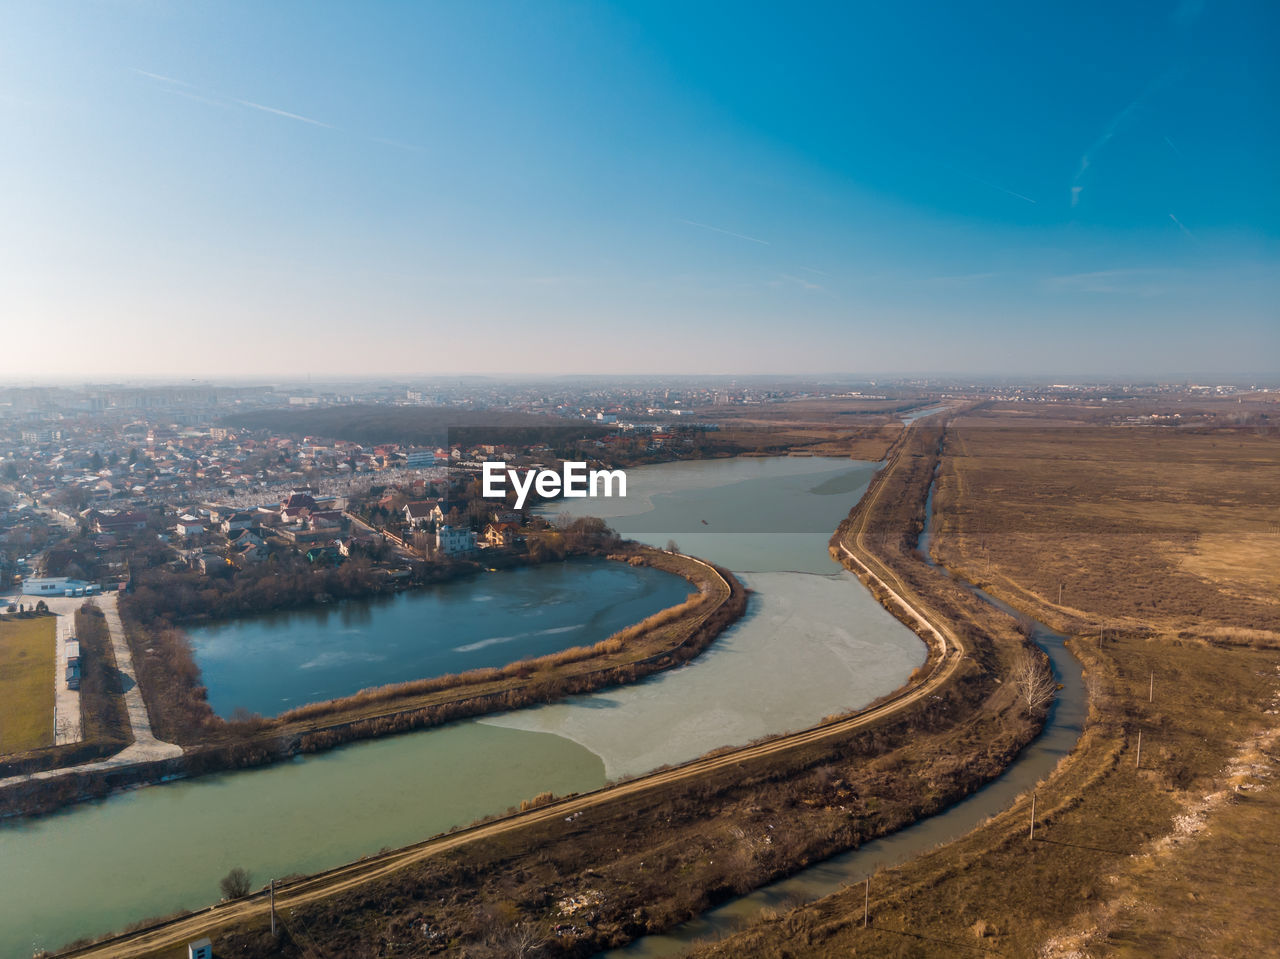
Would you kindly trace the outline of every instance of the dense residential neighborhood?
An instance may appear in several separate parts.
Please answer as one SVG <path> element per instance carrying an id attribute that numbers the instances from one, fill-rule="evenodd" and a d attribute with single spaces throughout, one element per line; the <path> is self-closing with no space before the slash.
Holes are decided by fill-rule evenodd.
<path id="1" fill-rule="evenodd" d="M 12 587 L 16 577 L 63 576 L 111 584 L 127 583 L 133 569 L 172 562 L 211 576 L 265 562 L 285 552 L 328 566 L 361 557 L 394 568 L 406 562 L 455 559 L 524 546 L 527 516 L 481 500 L 474 481 L 483 461 L 497 460 L 516 470 L 552 465 L 572 448 L 575 456 L 630 464 L 696 454 L 695 447 L 721 427 L 707 416 L 753 416 L 752 407 L 836 398 L 891 412 L 926 385 L 936 397 L 960 396 L 1040 403 L 1086 398 L 1099 402 L 1169 395 L 1198 398 L 1224 395 L 1225 386 L 1182 385 L 977 387 L 962 383 L 908 381 L 824 387 L 793 382 L 703 385 L 682 381 L 603 385 L 588 381 L 403 387 L 367 383 L 348 393 L 339 388 L 296 390 L 259 387 L 12 387 L 0 391 L 0 499 L 6 507 L 0 525 L 0 585 Z M 511 431 L 436 429 L 399 442 L 361 441 L 282 428 L 307 423 L 289 417 L 312 417 L 329 432 L 352 436 L 396 435 L 401 413 L 448 424 L 480 416 L 522 416 L 521 424 L 558 424 L 555 441 L 541 425 L 521 441 L 508 441 Z M 1117 427 L 1135 423 L 1132 412 L 1116 416 Z"/>

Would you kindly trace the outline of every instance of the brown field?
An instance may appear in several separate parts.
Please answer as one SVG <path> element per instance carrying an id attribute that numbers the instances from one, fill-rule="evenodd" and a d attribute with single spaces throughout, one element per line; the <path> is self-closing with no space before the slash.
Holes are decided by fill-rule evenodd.
<path id="1" fill-rule="evenodd" d="M 830 439 L 822 439 L 805 446 L 804 450 L 814 455 L 829 456 L 847 456 L 853 459 L 875 462 L 884 460 L 890 448 L 902 433 L 902 426 L 897 423 L 890 423 L 885 425 L 842 434 Z"/>
<path id="2" fill-rule="evenodd" d="M 1280 652 L 1276 651 L 1275 564 L 1266 565 L 1277 511 L 1277 438 L 1254 429 L 1114 429 L 1088 423 L 1097 411 L 1077 409 L 969 415 L 947 430 L 935 508 L 942 529 L 934 554 L 1036 617 L 1077 632 L 1071 646 L 1085 664 L 1091 711 L 1081 743 L 1038 790 L 1036 839 L 1029 840 L 1029 796 L 965 838 L 872 879 L 871 924 L 862 929 L 862 887 L 780 915 L 763 916 L 757 926 L 695 956 L 1036 956 L 1048 959 L 1276 955 L 1280 920 L 1267 906 L 1280 884 L 1275 858 L 1280 761 Z M 1155 701 L 1146 700 L 1154 672 Z"/>
<path id="3" fill-rule="evenodd" d="M 55 616 L 21 617 L 0 617 L 0 756 L 51 746 L 54 738 L 54 675 L 56 656 Z"/>
<path id="4" fill-rule="evenodd" d="M 718 431 L 707 434 L 700 442 L 704 454 L 723 456 L 736 455 L 803 455 L 846 456 L 858 460 L 880 461 L 903 428 L 898 422 L 882 422 L 845 428 L 801 422 L 791 423 L 743 421 L 723 423 Z"/>
<path id="5" fill-rule="evenodd" d="M 1104 956 L 1159 957 L 1272 955 L 1280 934 L 1280 916 L 1257 902 L 1262 890 L 1275 888 L 1274 842 L 1276 824 L 1265 817 L 1280 803 L 1280 789 L 1256 774 L 1251 780 L 1266 787 L 1234 793 L 1229 768 L 1276 700 L 1280 653 L 1221 649 L 1197 642 L 1121 638 L 1108 640 L 1100 654 L 1089 640 L 1076 645 L 1090 675 L 1092 708 L 1089 726 L 1075 752 L 1038 791 L 1036 838 L 1029 840 L 1030 796 L 970 835 L 871 880 L 871 923 L 862 929 L 864 891 L 861 885 L 788 913 L 763 915 L 755 928 L 693 953 L 695 957 L 870 956 L 887 958 L 960 955 L 1089 959 Z M 1208 795 L 1225 788 L 1230 796 L 1203 818 L 1209 824 L 1197 838 L 1186 832 L 1171 840 Z M 1146 703 L 1151 668 L 1158 678 L 1156 702 Z M 1143 730 L 1142 766 L 1136 767 L 1137 731 Z M 1278 744 L 1271 740 L 1268 762 L 1275 768 Z"/>
<path id="6" fill-rule="evenodd" d="M 1280 535 L 1269 532 L 1245 532 L 1241 533 L 1201 533 L 1190 551 L 1180 556 L 1181 567 L 1193 575 L 1214 584 L 1225 593 L 1272 598 L 1280 597 Z"/>
<path id="7" fill-rule="evenodd" d="M 827 429 L 837 426 L 882 422 L 889 420 L 897 421 L 899 412 L 931 406 L 933 399 L 897 398 L 881 400 L 854 397 L 821 399 L 797 399 L 784 402 L 753 405 L 705 407 L 697 411 L 699 415 L 724 423 L 743 422 L 775 425 L 784 423 L 801 424 Z"/>
<path id="8" fill-rule="evenodd" d="M 902 424 L 894 409 L 916 405 L 907 400 L 802 400 L 756 407 L 711 407 L 699 412 L 720 425 L 718 437 L 733 443 L 740 452 L 776 452 L 784 450 L 812 455 L 843 456 L 869 461 L 883 460 L 892 444 L 902 432 Z"/>
<path id="9" fill-rule="evenodd" d="M 1020 605 L 1034 605 L 1053 626 L 1083 631 L 1103 626 L 1219 636 L 1234 632 L 1280 637 L 1280 436 L 1243 427 L 1193 428 L 1123 428 L 1075 423 L 1060 415 L 1015 421 L 1000 410 L 961 417 L 949 428 L 935 505 L 940 521 L 934 554 L 972 581 L 989 584 Z"/>

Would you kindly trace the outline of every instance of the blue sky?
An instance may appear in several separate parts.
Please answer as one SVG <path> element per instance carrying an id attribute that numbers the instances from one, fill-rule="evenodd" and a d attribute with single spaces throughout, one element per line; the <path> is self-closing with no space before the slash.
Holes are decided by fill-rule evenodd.
<path id="1" fill-rule="evenodd" d="M 1280 123 L 1279 8 L 1270 3 L 1001 4 L 497 3 L 98 3 L 11 3 L 0 9 L 0 316 L 5 317 L 0 372 L 8 377 L 243 376 L 460 372 L 965 373 L 1175 376 L 1280 372 Z"/>

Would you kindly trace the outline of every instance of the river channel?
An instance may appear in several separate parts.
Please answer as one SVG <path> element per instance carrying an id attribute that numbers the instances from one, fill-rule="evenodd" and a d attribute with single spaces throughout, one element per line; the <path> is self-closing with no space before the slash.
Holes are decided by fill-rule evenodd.
<path id="1" fill-rule="evenodd" d="M 698 942 L 721 938 L 749 925 L 765 909 L 786 910 L 800 903 L 813 901 L 871 877 L 879 868 L 890 868 L 970 832 L 988 818 L 1008 808 L 1016 798 L 1045 778 L 1078 742 L 1087 713 L 1087 702 L 1080 663 L 1065 646 L 1066 637 L 1033 620 L 1033 639 L 1048 655 L 1060 689 L 1041 733 L 1000 776 L 970 796 L 939 813 L 884 838 L 873 841 L 717 907 L 667 933 L 641 938 L 624 947 L 600 954 L 607 959 L 647 959 L 680 955 Z M 931 487 L 926 505 L 926 526 L 917 546 L 929 565 L 936 566 L 930 554 L 933 491 Z M 987 602 L 1012 615 L 1014 611 L 1003 602 L 966 583 L 966 587 Z"/>
<path id="2" fill-rule="evenodd" d="M 866 488 L 875 464 L 820 458 L 744 458 L 631 469 L 627 499 L 578 501 L 628 535 L 661 546 L 673 538 L 685 552 L 722 562 L 754 589 L 746 616 L 694 662 L 637 684 L 554 706 L 362 743 L 269 767 L 147 787 L 35 819 L 0 824 L 0 956 L 18 956 L 120 928 L 145 917 L 205 906 L 217 898 L 219 880 L 233 865 L 248 869 L 256 886 L 274 877 L 326 868 L 496 813 L 540 792 L 580 792 L 715 748 L 806 726 L 831 713 L 858 707 L 901 684 L 926 653 L 918 638 L 885 612 L 856 580 L 827 557 L 825 542 Z M 505 571 L 476 580 L 489 590 L 501 590 Z"/>

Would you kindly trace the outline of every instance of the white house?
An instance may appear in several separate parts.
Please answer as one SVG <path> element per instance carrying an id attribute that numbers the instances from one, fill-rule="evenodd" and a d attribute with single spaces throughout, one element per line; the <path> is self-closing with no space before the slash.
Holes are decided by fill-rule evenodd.
<path id="1" fill-rule="evenodd" d="M 419 529 L 424 528 L 431 523 L 443 523 L 443 513 L 438 499 L 428 499 L 420 501 L 414 501 L 405 505 L 404 512 L 406 521 L 412 528 Z"/>
<path id="2" fill-rule="evenodd" d="M 221 521 L 222 532 L 229 535 L 235 532 L 251 529 L 255 519 L 253 512 L 241 511 L 224 516 Z"/>
<path id="3" fill-rule="evenodd" d="M 476 537 L 475 532 L 467 528 L 450 526 L 445 523 L 438 527 L 436 538 L 436 550 L 446 556 L 453 556 L 465 554 L 474 551 L 476 547 Z"/>

